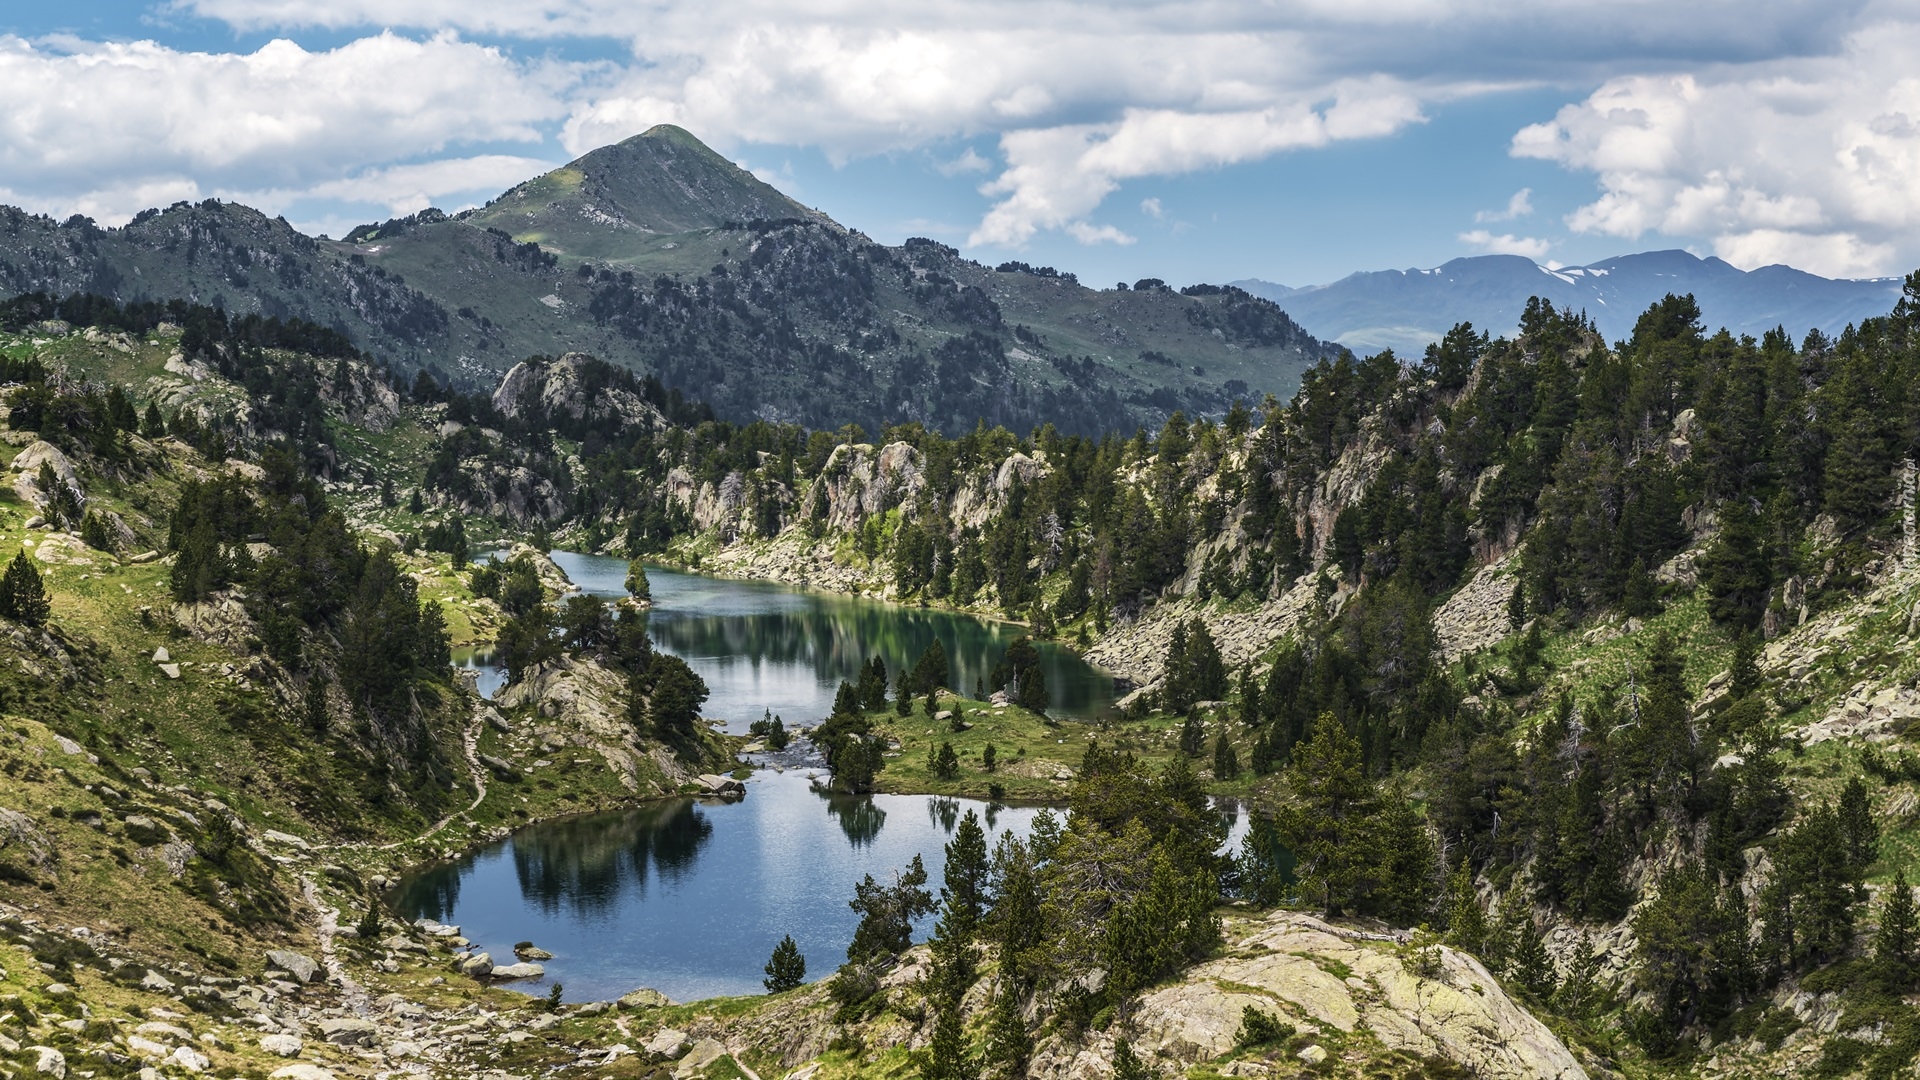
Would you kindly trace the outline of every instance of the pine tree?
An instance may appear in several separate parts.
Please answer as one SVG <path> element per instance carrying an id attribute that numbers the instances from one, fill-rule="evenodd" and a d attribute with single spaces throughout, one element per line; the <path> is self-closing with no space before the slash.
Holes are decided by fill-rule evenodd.
<path id="1" fill-rule="evenodd" d="M 925 1080 L 976 1080 L 980 1075 L 979 1062 L 969 1053 L 964 1025 L 963 1000 L 976 975 L 974 956 L 968 933 L 956 924 L 954 907 L 949 903 L 930 942 L 931 962 L 926 984 L 927 1002 L 935 1014 L 935 1023 L 922 1076 Z"/>
<path id="2" fill-rule="evenodd" d="M 989 861 L 986 837 L 976 812 L 970 808 L 961 818 L 952 841 L 945 846 L 946 859 L 942 897 L 953 921 L 955 933 L 971 937 L 985 916 L 990 903 L 989 888 Z"/>
<path id="3" fill-rule="evenodd" d="M 1276 817 L 1289 847 L 1295 852 L 1302 879 L 1302 899 L 1310 899 L 1334 916 L 1362 901 L 1371 890 L 1375 870 L 1380 863 L 1371 820 L 1379 809 L 1378 793 L 1363 771 L 1360 743 L 1331 713 L 1321 713 L 1308 740 L 1296 748 L 1286 775 L 1295 796 Z"/>
<path id="4" fill-rule="evenodd" d="M 787 934 L 775 947 L 764 969 L 766 976 L 763 983 L 768 993 L 775 994 L 796 988 L 804 983 L 806 972 L 805 960 L 791 936 Z"/>
<path id="5" fill-rule="evenodd" d="M 630 563 L 624 586 L 630 597 L 642 601 L 651 601 L 651 585 L 644 565 L 639 559 L 634 559 Z"/>
<path id="6" fill-rule="evenodd" d="M 23 550 L 10 561 L 0 579 L 0 615 L 33 627 L 43 626 L 51 615 L 51 605 L 41 575 Z"/>
<path id="7" fill-rule="evenodd" d="M 1181 753 L 1190 757 L 1200 754 L 1204 746 L 1204 729 L 1197 715 L 1190 712 L 1184 721 L 1178 742 L 1178 748 Z"/>
<path id="8" fill-rule="evenodd" d="M 1116 1040 L 1113 1056 L 1113 1080 L 1158 1080 L 1160 1074 L 1140 1060 L 1132 1049 L 1130 1041 L 1123 1037 Z"/>
<path id="9" fill-rule="evenodd" d="M 1864 877 L 1866 871 L 1878 857 L 1879 826 L 1873 815 L 1867 789 L 1857 774 L 1851 778 L 1842 793 L 1838 809 L 1840 830 L 1844 839 L 1847 865 L 1856 877 Z"/>
<path id="10" fill-rule="evenodd" d="M 156 403 L 149 401 L 141 420 L 140 434 L 150 440 L 162 438 L 167 433 L 164 421 Z"/>
<path id="11" fill-rule="evenodd" d="M 1629 566 L 1623 589 L 1622 610 L 1629 618 L 1647 618 L 1659 613 L 1658 587 L 1643 558 L 1637 556 Z"/>
<path id="12" fill-rule="evenodd" d="M 1448 925 L 1446 939 L 1448 943 L 1469 953 L 1480 954 L 1485 947 L 1488 933 L 1486 914 L 1480 904 L 1473 885 L 1473 877 L 1466 859 L 1462 858 L 1448 879 L 1446 909 Z"/>
<path id="13" fill-rule="evenodd" d="M 999 1078 L 1024 1077 L 1027 1063 L 1032 1053 L 1033 1043 L 1021 1010 L 1020 999 L 1014 980 L 1003 974 L 996 984 L 987 1023 L 987 1041 L 985 1059 Z"/>
<path id="14" fill-rule="evenodd" d="M 1216 739 L 1213 754 L 1213 771 L 1215 780 L 1223 782 L 1231 782 L 1238 779 L 1240 770 L 1236 750 L 1223 729 Z"/>
<path id="15" fill-rule="evenodd" d="M 1916 917 L 1912 890 L 1903 871 L 1898 871 L 1887 889 L 1875 942 L 1875 960 L 1884 976 L 1902 989 L 1916 983 L 1916 965 L 1920 965 L 1920 954 L 1916 953 Z"/>
<path id="16" fill-rule="evenodd" d="M 1509 950 L 1508 971 L 1512 978 L 1537 1001 L 1544 1002 L 1551 998 L 1558 986 L 1557 974 L 1538 927 L 1532 918 L 1522 915 L 1519 921 L 1518 931 Z"/>
<path id="17" fill-rule="evenodd" d="M 324 682 L 318 674 L 309 675 L 304 694 L 304 716 L 307 729 L 317 737 L 325 737 L 329 730 L 330 720 Z"/>

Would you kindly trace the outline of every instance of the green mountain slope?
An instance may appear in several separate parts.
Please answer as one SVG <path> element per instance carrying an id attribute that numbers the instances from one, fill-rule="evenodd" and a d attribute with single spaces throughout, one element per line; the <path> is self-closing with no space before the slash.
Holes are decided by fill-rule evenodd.
<path id="1" fill-rule="evenodd" d="M 369 354 L 409 374 L 422 369 L 465 389 L 490 389 L 502 372 L 527 355 L 585 352 L 661 380 L 733 419 L 778 419 L 831 429 L 853 421 L 869 429 L 911 420 L 956 434 L 982 419 L 1024 431 L 1045 422 L 1079 433 L 1160 423 L 1174 410 L 1220 414 L 1236 399 L 1291 394 L 1304 367 L 1332 353 L 1269 302 L 1230 288 L 1176 295 L 1152 281 L 1142 290 L 1092 290 L 1050 270 L 1009 264 L 999 273 L 929 240 L 882 246 L 792 201 L 676 128 L 661 126 L 518 186 L 483 208 L 451 217 L 434 210 L 356 229 L 340 241 L 313 239 L 246 207 L 210 201 L 145 212 L 121 230 L 0 210 L 0 290 L 96 293 L 121 300 L 187 298 L 235 312 L 306 319 L 345 333 Z"/>
<path id="2" fill-rule="evenodd" d="M 581 258 L 621 260 L 642 255 L 650 239 L 760 220 L 799 219 L 826 220 L 722 157 L 681 128 L 663 124 L 617 144 L 596 149 L 564 167 L 512 188 L 464 220 L 478 226 L 503 229 L 521 240 L 535 240 L 549 251 Z"/>

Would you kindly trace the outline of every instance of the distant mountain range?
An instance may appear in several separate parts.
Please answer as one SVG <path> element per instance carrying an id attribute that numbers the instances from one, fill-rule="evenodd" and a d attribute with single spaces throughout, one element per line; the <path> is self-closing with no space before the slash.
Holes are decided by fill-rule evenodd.
<path id="1" fill-rule="evenodd" d="M 1053 269 L 1013 262 L 987 267 L 929 239 L 884 246 L 788 198 L 674 126 L 660 126 L 518 185 L 483 207 L 453 215 L 434 210 L 361 226 L 338 240 L 302 235 L 283 220 L 216 199 L 144 211 L 122 228 L 105 229 L 78 215 L 63 222 L 0 206 L 0 291 L 95 292 L 121 301 L 187 299 L 242 313 L 305 319 L 343 332 L 367 353 L 409 375 L 423 369 L 470 389 L 492 389 L 502 372 L 528 355 L 582 351 L 653 376 L 734 420 L 796 421 L 828 430 L 853 421 L 870 430 L 911 420 L 950 432 L 968 431 L 981 419 L 1023 432 L 1043 423 L 1083 434 L 1159 424 L 1173 411 L 1222 413 L 1234 398 L 1291 397 L 1303 369 L 1336 349 L 1307 335 L 1274 304 L 1240 290 L 1213 287 L 1094 290 Z"/>
<path id="2" fill-rule="evenodd" d="M 1900 279 L 1833 280 L 1777 264 L 1745 272 L 1718 258 L 1699 258 L 1685 251 L 1669 250 L 1620 256 L 1585 266 L 1550 269 L 1519 255 L 1493 255 L 1455 259 L 1435 268 L 1362 272 L 1326 285 L 1295 288 L 1255 279 L 1233 282 L 1240 288 L 1278 303 L 1308 332 L 1366 355 L 1387 347 L 1412 358 L 1462 320 L 1497 334 L 1512 334 L 1529 297 L 1538 295 L 1561 307 L 1585 310 L 1610 342 L 1630 337 L 1637 317 L 1665 294 L 1692 294 L 1700 304 L 1707 327 L 1757 336 L 1783 325 L 1796 340 L 1812 327 L 1832 334 L 1867 317 L 1886 314 L 1900 295 Z"/>

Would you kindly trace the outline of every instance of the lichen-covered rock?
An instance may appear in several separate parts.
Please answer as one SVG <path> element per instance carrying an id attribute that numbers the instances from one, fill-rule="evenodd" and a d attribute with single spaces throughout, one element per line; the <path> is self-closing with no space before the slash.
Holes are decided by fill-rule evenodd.
<path id="1" fill-rule="evenodd" d="M 17 474 L 13 484 L 16 494 L 25 502 L 36 507 L 45 508 L 49 500 L 49 493 L 41 490 L 39 482 L 40 467 L 44 464 L 50 468 L 57 480 L 70 488 L 84 500 L 84 493 L 75 469 L 63 452 L 52 444 L 43 440 L 31 443 L 15 457 L 12 465 Z"/>
<path id="2" fill-rule="evenodd" d="M 1145 995 L 1135 1015 L 1141 1033 L 1135 1044 L 1171 1059 L 1194 1062 L 1231 1051 L 1244 1007 L 1279 1002 L 1295 1021 L 1350 1032 L 1363 1027 L 1386 1048 L 1454 1060 L 1480 1077 L 1519 1080 L 1584 1080 L 1587 1074 L 1553 1033 L 1505 994 L 1495 979 L 1470 955 L 1437 945 L 1437 970 L 1426 975 L 1412 971 L 1398 946 L 1297 913 L 1279 913 L 1238 938 L 1228 957 L 1190 969 L 1180 981 Z"/>

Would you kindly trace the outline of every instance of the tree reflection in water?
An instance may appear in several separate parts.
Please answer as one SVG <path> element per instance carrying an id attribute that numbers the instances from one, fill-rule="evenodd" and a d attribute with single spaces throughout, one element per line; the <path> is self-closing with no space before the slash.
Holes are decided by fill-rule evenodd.
<path id="1" fill-rule="evenodd" d="M 622 813 L 561 820 L 533 826 L 515 834 L 511 855 L 522 895 L 551 916 L 565 906 L 580 915 L 611 913 L 625 889 L 645 896 L 650 873 L 672 882 L 690 871 L 701 850 L 711 837 L 713 826 L 691 800 L 676 800 L 637 808 Z"/>
<path id="2" fill-rule="evenodd" d="M 850 844 L 856 849 L 872 844 L 884 825 L 888 813 L 869 797 L 834 793 L 815 788 L 826 802 L 829 815 L 837 821 Z"/>
<path id="3" fill-rule="evenodd" d="M 852 678 L 871 656 L 881 655 L 890 674 L 909 664 L 937 639 L 948 653 L 954 689 L 970 694 L 1002 658 L 1006 645 L 1027 631 L 1020 625 L 760 582 L 717 579 L 649 567 L 655 606 L 647 615 L 648 630 L 659 647 L 689 661 L 715 691 L 712 708 L 741 696 L 742 715 L 724 717 L 742 725 L 768 706 L 780 711 L 782 700 L 744 700 L 753 693 L 778 694 L 790 710 L 804 705 L 824 715 L 840 679 Z M 1104 711 L 1115 698 L 1114 680 L 1055 643 L 1038 643 L 1054 713 L 1086 717 Z M 613 558 L 555 551 L 554 558 L 586 592 L 602 595 L 622 595 L 627 562 Z"/>
<path id="4" fill-rule="evenodd" d="M 950 797 L 937 796 L 928 799 L 927 806 L 930 822 L 938 826 L 947 835 L 951 836 L 959 820 L 960 810 L 958 801 Z"/>

